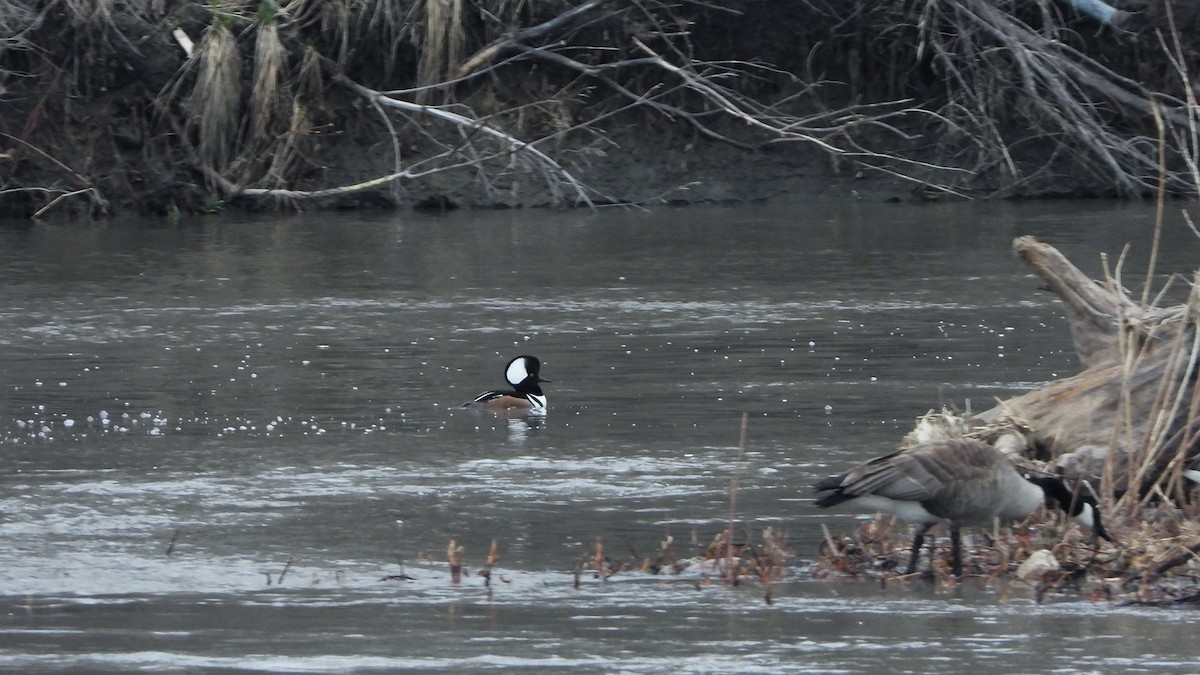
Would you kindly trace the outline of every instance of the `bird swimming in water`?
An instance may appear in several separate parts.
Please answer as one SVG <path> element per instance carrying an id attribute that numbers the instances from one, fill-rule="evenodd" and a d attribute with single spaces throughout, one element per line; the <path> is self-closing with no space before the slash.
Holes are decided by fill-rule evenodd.
<path id="1" fill-rule="evenodd" d="M 502 412 L 515 410 L 536 413 L 544 413 L 547 408 L 547 398 L 540 387 L 540 383 L 547 383 L 551 381 L 540 377 L 541 362 L 537 357 L 529 355 L 520 355 L 510 361 L 504 369 L 505 378 L 513 390 L 495 390 L 485 391 L 470 402 L 465 403 L 462 407 Z"/>

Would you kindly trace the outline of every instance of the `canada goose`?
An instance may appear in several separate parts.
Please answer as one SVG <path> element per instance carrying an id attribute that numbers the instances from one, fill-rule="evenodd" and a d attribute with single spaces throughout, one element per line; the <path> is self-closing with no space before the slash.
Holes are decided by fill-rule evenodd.
<path id="1" fill-rule="evenodd" d="M 951 533 L 953 574 L 961 577 L 960 527 L 966 524 L 987 525 L 995 518 L 1024 519 L 1051 497 L 1079 524 L 1090 527 L 1095 534 L 1109 541 L 1114 541 L 1103 526 L 1095 500 L 1087 495 L 1074 495 L 1059 478 L 1044 476 L 1032 477 L 1020 475 L 1007 456 L 989 444 L 973 440 L 963 439 L 930 442 L 875 458 L 861 464 L 844 474 L 823 479 L 814 485 L 816 491 L 827 492 L 816 500 L 815 505 L 825 509 L 848 501 L 863 509 L 890 513 L 916 526 L 908 572 L 914 571 L 925 534 L 936 523 L 947 523 Z"/>

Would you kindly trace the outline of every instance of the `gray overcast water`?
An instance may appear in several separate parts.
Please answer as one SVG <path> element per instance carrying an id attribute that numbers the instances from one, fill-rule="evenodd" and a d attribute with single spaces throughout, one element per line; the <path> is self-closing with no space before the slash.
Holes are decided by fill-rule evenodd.
<path id="1" fill-rule="evenodd" d="M 673 672 L 1138 672 L 1196 672 L 1197 613 L 1093 604 L 1067 594 L 1038 606 L 1023 583 L 939 585 L 812 581 L 805 573 L 825 526 L 838 533 L 855 527 L 854 515 L 819 512 L 810 505 L 813 479 L 891 448 L 919 415 L 944 403 L 979 409 L 1076 369 L 1059 302 L 1009 252 L 1013 237 L 1030 233 L 1057 246 L 1091 275 L 1133 243 L 1123 270 L 1126 287 L 1141 289 L 1153 223 L 1153 207 L 1072 202 L 927 206 L 823 204 L 584 212 L 328 213 L 217 218 L 171 226 L 157 221 L 0 225 L 0 668 L 11 670 L 344 672 L 349 670 Z M 574 571 L 599 537 L 619 560 L 651 555 L 669 534 L 683 557 L 697 554 L 725 526 L 735 474 L 739 522 L 754 536 L 770 524 L 800 558 L 767 605 L 760 587 L 681 583 L 635 572 L 574 585 Z M 541 357 L 551 410 L 544 418 L 499 418 L 455 408 L 485 389 L 501 387 L 503 364 L 521 352 Z M 1200 244 L 1169 204 L 1159 273 L 1194 271 Z M 469 577 L 453 586 L 443 560 L 451 538 L 465 547 Z M 501 552 L 490 590 L 477 574 L 493 538 Z M 737 463 L 741 413 L 749 413 L 746 458 Z"/>

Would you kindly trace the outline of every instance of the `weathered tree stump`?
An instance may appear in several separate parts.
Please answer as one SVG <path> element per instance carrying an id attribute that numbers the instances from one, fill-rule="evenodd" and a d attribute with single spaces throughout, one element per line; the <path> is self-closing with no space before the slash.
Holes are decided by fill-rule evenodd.
<path id="1" fill-rule="evenodd" d="M 1117 280 L 1093 281 L 1067 260 L 1058 250 L 1029 236 L 1014 240 L 1014 252 L 1064 303 L 1075 350 L 1083 368 L 1078 374 L 1048 383 L 1041 388 L 1013 398 L 971 418 L 974 425 L 1003 425 L 1007 419 L 1018 422 L 1022 428 L 1023 448 L 1005 447 L 1047 462 L 1068 478 L 1086 480 L 1118 495 L 1134 490 L 1137 496 L 1181 494 L 1180 472 L 1200 455 L 1200 399 L 1194 386 L 1200 342 L 1196 328 L 1198 297 L 1195 283 L 1185 304 L 1160 309 L 1132 300 Z"/>

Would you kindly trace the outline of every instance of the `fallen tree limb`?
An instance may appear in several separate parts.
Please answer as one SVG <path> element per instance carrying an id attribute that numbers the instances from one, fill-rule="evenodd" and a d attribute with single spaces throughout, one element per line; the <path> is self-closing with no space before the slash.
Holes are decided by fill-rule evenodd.
<path id="1" fill-rule="evenodd" d="M 1014 241 L 1014 251 L 1064 302 L 1073 339 L 1084 369 L 1078 374 L 1051 382 L 1040 388 L 1005 401 L 973 418 L 976 424 L 989 425 L 1016 418 L 1031 430 L 1031 454 L 1049 462 L 1067 476 L 1108 486 L 1119 494 L 1127 493 L 1139 501 L 1152 494 L 1178 491 L 1181 469 L 1200 455 L 1200 395 L 1195 386 L 1200 350 L 1200 338 L 1194 306 L 1200 304 L 1195 285 L 1187 303 L 1169 308 L 1146 307 L 1130 300 L 1121 285 L 1110 278 L 1104 285 L 1089 279 L 1054 248 L 1025 236 Z"/>
<path id="2" fill-rule="evenodd" d="M 1152 571 L 1155 576 L 1160 576 L 1167 571 L 1173 568 L 1186 563 L 1197 558 L 1197 553 L 1200 553 L 1200 542 L 1196 542 L 1186 547 L 1183 552 L 1168 559 L 1163 561 L 1154 567 Z"/>
<path id="3" fill-rule="evenodd" d="M 1139 342 L 1156 338 L 1155 330 L 1179 317 L 1182 308 L 1159 309 L 1146 307 L 1134 301 L 1119 287 L 1106 288 L 1085 275 L 1054 248 L 1031 237 L 1020 237 L 1013 242 L 1013 249 L 1018 258 L 1048 285 L 1049 289 L 1064 302 L 1077 356 L 1084 368 L 1103 363 L 1117 361 L 1120 355 L 1118 336 L 1122 329 L 1137 331 Z"/>
<path id="4" fill-rule="evenodd" d="M 1020 181 L 1028 168 L 1014 160 L 1014 141 L 1035 138 L 1066 150 L 1055 159 L 1079 155 L 1078 170 L 1104 176 L 1121 194 L 1132 196 L 1153 193 L 1159 176 L 1164 174 L 1171 190 L 1196 190 L 1190 174 L 1162 165 L 1148 148 L 1154 147 L 1153 128 L 1143 122 L 1158 114 L 1176 129 L 1193 129 L 1193 110 L 1184 101 L 1161 90 L 1152 90 L 1134 78 L 1121 75 L 1077 47 L 1080 41 L 1067 39 L 1066 30 L 1052 24 L 1035 29 L 992 0 L 935 0 L 926 5 L 922 34 L 949 83 L 950 102 L 941 110 L 949 117 L 958 117 L 977 144 L 957 150 L 974 161 L 981 172 L 990 167 L 1004 167 L 1008 180 Z M 1015 97 L 1029 131 L 1019 139 L 1001 125 L 1012 109 Z M 1131 131 L 1117 133 L 1113 124 L 1127 119 Z M 1191 153 L 1183 140 L 1176 145 L 1181 154 Z"/>
<path id="5" fill-rule="evenodd" d="M 339 73 L 333 77 L 335 82 L 354 91 L 375 105 L 428 116 L 445 121 L 469 133 L 479 133 L 498 142 L 513 154 L 528 157 L 553 183 L 553 179 L 561 180 L 573 189 L 575 196 L 574 203 L 595 206 L 588 194 L 589 190 L 568 171 L 532 144 L 490 126 L 484 121 L 475 119 L 437 107 L 412 103 L 387 96 L 378 91 L 364 86 Z M 368 189 L 408 175 L 408 171 L 394 174 L 355 185 L 334 189 L 349 190 L 359 190 Z"/>
<path id="6" fill-rule="evenodd" d="M 526 41 L 535 40 L 571 24 L 578 18 L 606 4 L 609 0 L 590 0 L 554 18 L 537 25 L 509 33 L 494 41 L 465 60 L 459 67 L 453 76 L 454 80 L 465 78 L 484 65 L 491 62 L 505 50 L 518 47 L 527 48 Z"/>
<path id="7" fill-rule="evenodd" d="M 412 103 L 394 98 L 360 84 L 339 73 L 334 75 L 335 82 L 355 92 L 380 109 L 396 109 L 445 121 L 461 130 L 468 136 L 479 134 L 496 141 L 501 149 L 495 152 L 471 157 L 458 152 L 463 159 L 447 164 L 427 160 L 404 169 L 357 183 L 313 190 L 243 187 L 235 184 L 210 167 L 197 166 L 230 198 L 241 197 L 266 197 L 284 200 L 299 200 L 335 197 L 387 187 L 401 180 L 419 178 L 455 169 L 480 165 L 484 160 L 509 156 L 524 156 L 541 171 L 552 188 L 561 182 L 573 190 L 575 205 L 595 206 L 589 193 L 597 193 L 586 186 L 558 163 L 530 143 L 517 138 L 489 125 L 483 120 L 476 119 L 435 106 Z M 554 189 L 554 194 L 561 195 L 561 191 Z"/>
<path id="8" fill-rule="evenodd" d="M 107 200 L 93 182 L 68 165 L 36 146 L 21 138 L 16 137 L 6 133 L 0 132 L 0 136 L 19 144 L 23 148 L 43 158 L 62 170 L 82 186 L 79 190 L 69 190 L 57 188 L 35 187 L 13 189 L 13 193 L 24 191 L 58 193 L 51 201 L 40 208 L 33 214 L 33 218 L 39 218 L 63 200 L 76 195 L 88 195 L 91 206 L 91 212 L 96 215 L 109 213 L 109 204 Z"/>

